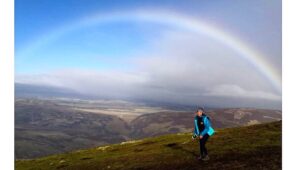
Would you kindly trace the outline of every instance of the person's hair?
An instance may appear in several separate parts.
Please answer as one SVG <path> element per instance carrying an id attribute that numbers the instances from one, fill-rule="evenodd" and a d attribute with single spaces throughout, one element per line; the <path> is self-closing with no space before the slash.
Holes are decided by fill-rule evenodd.
<path id="1" fill-rule="evenodd" d="M 197 112 L 200 111 L 202 111 L 204 114 L 204 107 L 198 107 Z"/>

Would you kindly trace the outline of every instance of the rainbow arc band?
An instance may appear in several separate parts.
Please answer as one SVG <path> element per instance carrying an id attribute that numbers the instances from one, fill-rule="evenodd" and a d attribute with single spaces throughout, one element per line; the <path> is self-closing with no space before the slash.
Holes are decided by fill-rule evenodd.
<path id="1" fill-rule="evenodd" d="M 281 74 L 266 61 L 264 56 L 256 50 L 252 48 L 248 45 L 240 40 L 235 36 L 205 22 L 197 18 L 193 18 L 173 11 L 157 10 L 135 10 L 131 11 L 120 11 L 109 13 L 98 13 L 87 16 L 66 24 L 54 30 L 49 31 L 42 36 L 38 36 L 39 38 L 28 43 L 21 51 L 18 55 L 21 56 L 26 56 L 26 54 L 31 52 L 50 42 L 55 40 L 68 33 L 86 27 L 94 26 L 100 24 L 112 22 L 125 21 L 138 21 L 158 23 L 167 24 L 172 26 L 181 28 L 188 31 L 193 32 L 197 34 L 207 35 L 235 51 L 243 58 L 247 61 L 251 63 L 265 78 L 269 80 L 272 85 L 273 85 L 277 92 L 281 94 Z"/>

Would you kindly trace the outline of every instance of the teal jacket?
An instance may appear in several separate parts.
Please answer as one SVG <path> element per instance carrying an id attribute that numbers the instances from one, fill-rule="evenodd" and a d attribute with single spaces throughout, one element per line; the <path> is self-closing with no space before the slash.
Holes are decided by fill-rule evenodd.
<path id="1" fill-rule="evenodd" d="M 210 120 L 209 119 L 206 115 L 202 115 L 203 117 L 204 128 L 200 133 L 200 130 L 198 126 L 198 122 L 196 121 L 198 121 L 197 116 L 195 116 L 194 121 L 194 135 L 200 136 L 204 136 L 205 134 L 209 134 L 207 135 L 211 136 L 213 135 L 215 131 L 214 130 L 211 126 Z"/>

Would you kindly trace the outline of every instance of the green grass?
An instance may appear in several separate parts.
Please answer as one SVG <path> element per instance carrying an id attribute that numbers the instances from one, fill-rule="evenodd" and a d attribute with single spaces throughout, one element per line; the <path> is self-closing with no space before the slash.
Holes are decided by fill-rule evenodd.
<path id="1" fill-rule="evenodd" d="M 199 169 L 266 169 L 281 169 L 281 121 L 270 123 L 236 128 L 218 129 L 215 135 L 208 139 L 207 145 L 208 151 L 211 159 L 206 162 L 195 160 L 199 153 L 199 142 L 190 140 L 192 135 L 188 133 L 167 135 L 151 138 L 147 138 L 133 143 L 109 145 L 104 149 L 94 148 L 86 150 L 82 150 L 61 154 L 30 160 L 16 160 L 16 170 L 35 170 L 60 169 L 91 170 L 106 169 L 113 170 L 117 169 L 128 170 L 158 169 L 167 170 L 184 169 L 188 170 Z"/>

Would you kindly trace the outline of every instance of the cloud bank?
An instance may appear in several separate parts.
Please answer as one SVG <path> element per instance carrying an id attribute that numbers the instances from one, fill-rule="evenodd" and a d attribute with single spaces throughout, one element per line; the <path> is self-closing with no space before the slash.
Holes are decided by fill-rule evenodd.
<path id="1" fill-rule="evenodd" d="M 252 107 L 281 108 L 281 95 L 276 92 L 271 85 L 260 73 L 255 70 L 253 66 L 242 59 L 239 55 L 215 41 L 205 36 L 196 36 L 190 33 L 175 31 L 168 31 L 163 34 L 163 36 L 155 38 L 151 44 L 147 49 L 142 49 L 122 64 L 130 66 L 125 69 L 103 69 L 97 70 L 79 69 L 73 68 L 48 72 L 41 74 L 22 74 L 16 75 L 16 82 L 20 83 L 42 85 L 70 88 L 84 94 L 98 96 L 121 98 L 131 98 L 187 104 L 195 104 L 200 105 L 237 107 L 242 106 Z M 98 62 L 102 64 L 101 61 L 96 60 L 93 62 Z"/>

